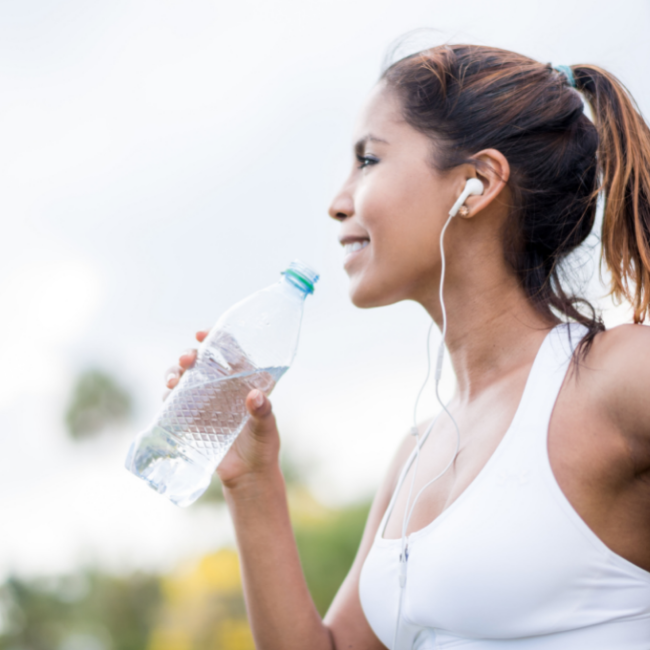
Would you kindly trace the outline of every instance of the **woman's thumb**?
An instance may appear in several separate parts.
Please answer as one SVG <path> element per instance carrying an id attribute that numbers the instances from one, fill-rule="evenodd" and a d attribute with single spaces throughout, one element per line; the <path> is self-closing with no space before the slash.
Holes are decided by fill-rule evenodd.
<path id="1" fill-rule="evenodd" d="M 248 394 L 246 401 L 246 407 L 251 417 L 249 420 L 249 427 L 254 434 L 262 435 L 270 428 L 275 428 L 275 423 L 272 412 L 272 407 L 269 400 L 262 391 L 255 389 Z"/>

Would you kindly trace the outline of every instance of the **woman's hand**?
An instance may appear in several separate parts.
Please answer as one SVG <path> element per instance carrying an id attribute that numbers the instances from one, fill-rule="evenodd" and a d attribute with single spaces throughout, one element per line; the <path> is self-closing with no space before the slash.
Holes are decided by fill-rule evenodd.
<path id="1" fill-rule="evenodd" d="M 280 442 L 271 403 L 261 390 L 253 389 L 246 398 L 246 407 L 250 416 L 245 426 L 217 468 L 217 474 L 226 488 L 233 489 L 277 470 Z M 179 357 L 179 364 L 168 369 L 166 375 L 166 385 L 168 389 L 163 396 L 163 400 L 167 398 L 179 381 L 184 372 L 195 364 L 197 353 L 197 349 L 188 349 Z M 202 342 L 208 334 L 207 329 L 196 333 L 197 341 Z"/>

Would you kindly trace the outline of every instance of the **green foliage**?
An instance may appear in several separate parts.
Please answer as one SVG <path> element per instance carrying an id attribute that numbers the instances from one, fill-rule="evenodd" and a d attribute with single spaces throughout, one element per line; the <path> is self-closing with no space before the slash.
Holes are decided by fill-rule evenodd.
<path id="1" fill-rule="evenodd" d="M 0 601 L 2 609 L 3 628 L 0 632 L 0 650 L 59 650 L 63 648 L 82 648 L 86 650 L 141 650 L 146 647 L 149 631 L 160 601 L 158 578 L 140 574 L 124 577 L 109 576 L 95 572 L 81 572 L 77 574 L 54 579 L 26 580 L 10 579 L 0 587 Z"/>
<path id="2" fill-rule="evenodd" d="M 132 400 L 128 392 L 124 389 L 111 377 L 103 371 L 96 369 L 89 369 L 80 375 L 76 383 L 66 414 L 66 423 L 69 434 L 76 439 L 88 437 L 98 433 L 107 426 L 125 421 L 131 415 L 132 405 Z"/>
<path id="3" fill-rule="evenodd" d="M 337 511 L 320 524 L 294 524 L 294 532 L 306 580 L 317 608 L 321 615 L 324 615 L 348 572 L 356 555 L 370 507 L 368 502 Z"/>
<path id="4" fill-rule="evenodd" d="M 218 647 L 224 650 L 236 650 L 249 647 L 251 642 L 243 608 L 236 557 L 233 552 L 221 551 L 202 559 L 193 574 L 152 576 L 140 574 L 118 577 L 94 571 L 84 571 L 57 578 L 26 580 L 13 578 L 0 585 L 0 650 L 117 650 L 174 649 L 181 633 L 194 641 L 197 650 Z M 369 504 L 363 504 L 307 518 L 295 525 L 295 533 L 306 578 L 318 610 L 324 615 L 350 567 L 357 550 L 369 508 Z M 168 638 L 164 634 L 170 625 L 175 634 Z"/>

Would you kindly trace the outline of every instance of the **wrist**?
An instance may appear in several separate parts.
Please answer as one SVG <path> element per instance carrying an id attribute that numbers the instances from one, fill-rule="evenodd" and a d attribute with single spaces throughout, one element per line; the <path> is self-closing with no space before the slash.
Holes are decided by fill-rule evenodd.
<path id="1" fill-rule="evenodd" d="M 279 488 L 284 492 L 285 490 L 284 478 L 278 464 L 276 463 L 268 467 L 245 473 L 237 477 L 222 481 L 223 492 L 226 500 L 243 500 L 258 499 Z"/>

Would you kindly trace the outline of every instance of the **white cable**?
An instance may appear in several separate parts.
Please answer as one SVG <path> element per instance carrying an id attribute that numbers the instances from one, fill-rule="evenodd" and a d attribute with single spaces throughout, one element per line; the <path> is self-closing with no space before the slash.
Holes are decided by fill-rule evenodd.
<path id="1" fill-rule="evenodd" d="M 397 616 L 392 647 L 393 650 L 397 650 L 398 633 L 400 628 L 400 623 L 402 607 L 402 603 L 404 591 L 403 587 L 400 586 L 398 605 Z"/>
<path id="2" fill-rule="evenodd" d="M 434 322 L 432 321 L 429 327 L 427 335 L 427 371 L 426 376 L 418 394 L 415 402 L 413 414 L 413 425 L 412 432 L 417 436 L 417 413 L 419 402 L 423 392 L 429 380 L 431 371 L 430 339 L 433 328 Z"/>
<path id="3" fill-rule="evenodd" d="M 459 451 L 460 445 L 460 433 L 458 425 L 454 418 L 440 397 L 439 392 L 439 384 L 442 372 L 444 349 L 447 327 L 447 320 L 446 311 L 443 294 L 443 289 L 446 266 L 443 241 L 445 232 L 453 216 L 451 213 L 441 232 L 440 239 L 441 263 L 441 276 L 439 288 L 439 297 L 441 306 L 443 322 L 441 341 L 439 345 L 437 359 L 435 379 L 435 391 L 436 397 L 439 403 L 451 420 L 456 430 L 456 448 L 453 456 L 443 470 L 435 477 L 424 485 L 417 494 L 403 526 L 403 536 L 406 536 L 406 530 L 416 503 L 423 491 L 430 485 L 441 477 L 451 466 L 455 460 Z M 419 456 L 419 451 L 420 445 L 418 445 L 417 455 Z M 414 468 L 414 477 L 416 472 Z"/>
<path id="4" fill-rule="evenodd" d="M 439 383 L 441 378 L 444 355 L 444 348 L 447 329 L 447 317 L 443 294 L 443 289 L 446 267 L 446 261 L 444 251 L 444 235 L 449 224 L 455 214 L 453 207 L 440 235 L 441 273 L 439 288 L 439 297 L 441 306 L 443 323 L 441 340 L 439 345 L 436 363 L 435 382 L 435 395 L 442 408 L 451 420 L 456 431 L 456 447 L 453 455 L 443 470 L 420 489 L 412 503 L 410 503 L 417 473 L 420 450 L 430 433 L 437 418 L 433 420 L 420 440 L 417 425 L 417 409 L 419 401 L 430 375 L 430 335 L 433 324 L 431 324 L 427 338 L 427 358 L 428 362 L 426 378 L 418 394 L 414 408 L 414 423 L 412 431 L 416 437 L 416 454 L 411 483 L 407 499 L 402 526 L 399 582 L 400 586 L 398 609 L 393 642 L 393 650 L 397 650 L 398 633 L 400 628 L 403 595 L 406 582 L 406 567 L 408 556 L 408 542 L 406 532 L 415 506 L 423 491 L 447 472 L 454 462 L 458 454 L 460 446 L 460 431 L 457 423 L 439 395 Z"/>
<path id="5" fill-rule="evenodd" d="M 460 445 L 460 433 L 458 425 L 439 395 L 439 388 L 447 327 L 447 319 L 443 293 L 446 262 L 444 251 L 444 235 L 453 215 L 450 215 L 441 231 L 440 240 L 441 262 L 441 275 L 439 289 L 439 297 L 441 306 L 443 323 L 442 330 L 442 335 L 438 350 L 435 379 L 435 392 L 437 400 L 443 409 L 450 418 L 456 430 L 456 448 L 454 454 L 443 470 L 420 489 L 409 509 L 409 503 L 416 476 L 420 450 L 422 445 L 418 435 L 416 445 L 416 455 L 415 464 L 402 527 L 402 553 L 406 548 L 406 531 L 416 503 L 424 489 L 440 478 L 452 465 L 458 453 Z M 414 413 L 417 413 L 417 404 L 424 388 L 424 384 L 417 398 Z M 430 370 L 428 370 L 425 385 L 429 377 Z M 429 344 L 426 349 L 429 353 Z"/>
<path id="6" fill-rule="evenodd" d="M 406 507 L 405 512 L 409 510 L 414 485 L 414 481 L 417 471 L 420 449 L 432 427 L 430 426 L 420 442 L 419 431 L 417 424 L 417 410 L 421 396 L 429 380 L 431 371 L 430 338 L 434 323 L 432 320 L 427 335 L 427 371 L 426 376 L 415 401 L 413 416 L 413 424 L 411 432 L 416 438 L 416 454 L 414 470 L 407 498 Z M 405 553 L 405 541 L 406 537 L 405 533 L 404 522 L 403 521 L 402 534 L 402 553 Z"/>
<path id="7" fill-rule="evenodd" d="M 442 367 L 442 359 L 447 329 L 447 318 L 443 295 L 444 281 L 446 269 L 446 260 L 444 250 L 444 235 L 449 224 L 453 218 L 453 214 L 450 214 L 441 232 L 440 239 L 441 265 L 441 276 L 439 286 L 439 298 L 441 306 L 443 322 L 441 341 L 439 346 L 436 373 L 436 382 L 438 382 L 440 378 Z"/>

